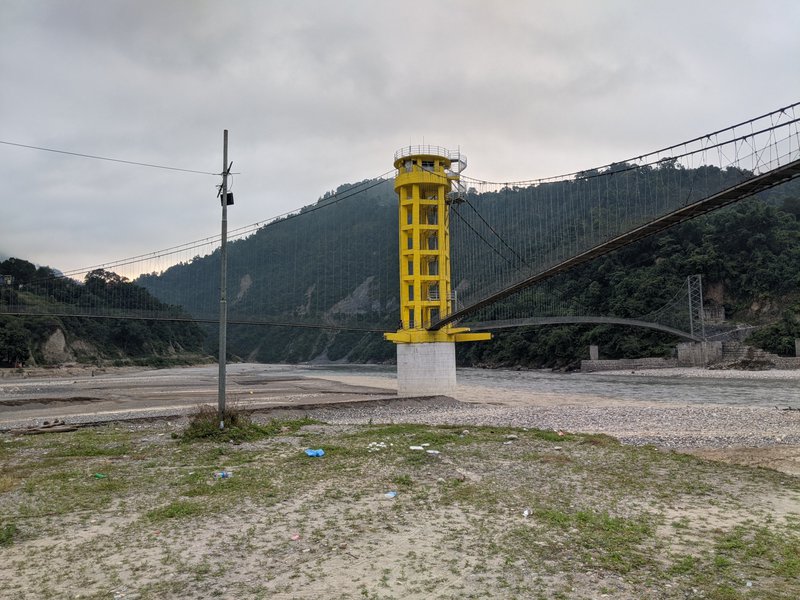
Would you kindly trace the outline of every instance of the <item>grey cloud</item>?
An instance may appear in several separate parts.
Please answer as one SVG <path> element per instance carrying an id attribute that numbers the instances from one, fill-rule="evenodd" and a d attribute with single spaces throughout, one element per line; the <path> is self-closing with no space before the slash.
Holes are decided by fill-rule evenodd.
<path id="1" fill-rule="evenodd" d="M 635 3 L 621 1 L 536 3 L 520 0 L 491 3 L 475 0 L 391 3 L 366 1 L 108 1 L 7 0 L 0 8 L 0 71 L 5 87 L 0 99 L 0 139 L 204 170 L 220 170 L 222 128 L 231 130 L 231 158 L 242 175 L 235 177 L 237 203 L 230 213 L 232 226 L 253 222 L 314 201 L 324 191 L 389 170 L 395 148 L 422 141 L 461 148 L 470 158 L 470 175 L 495 180 L 526 179 L 573 171 L 639 154 L 795 101 L 800 93 L 799 43 L 794 26 L 800 19 L 800 5 L 788 0 L 757 7 L 742 1 Z M 23 201 L 13 216 L 0 222 L 3 250 L 65 269 L 215 234 L 218 228 L 217 179 L 133 168 L 0 146 L 0 160 Z"/>

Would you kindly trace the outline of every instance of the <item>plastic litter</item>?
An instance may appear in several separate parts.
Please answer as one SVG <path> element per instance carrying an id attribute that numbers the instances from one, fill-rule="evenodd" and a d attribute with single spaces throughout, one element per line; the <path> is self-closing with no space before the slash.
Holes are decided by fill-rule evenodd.
<path id="1" fill-rule="evenodd" d="M 306 449 L 305 452 L 307 456 L 312 457 L 321 457 L 325 455 L 325 453 L 323 449 Z"/>
<path id="2" fill-rule="evenodd" d="M 441 451 L 429 449 L 425 451 L 428 453 L 426 454 L 435 455 L 439 455 Z"/>
<path id="3" fill-rule="evenodd" d="M 392 499 L 396 497 L 398 493 L 397 491 L 390 491 L 386 493 L 385 492 L 384 496 L 389 499 Z"/>
<path id="4" fill-rule="evenodd" d="M 293 534 L 290 539 L 293 541 L 297 541 L 301 539 L 301 538 L 300 534 L 296 534 L 298 533 L 294 534 Z"/>
<path id="5" fill-rule="evenodd" d="M 226 479 L 231 477 L 232 473 L 228 471 L 224 471 L 216 472 L 214 473 L 214 477 L 217 479 Z"/>
<path id="6" fill-rule="evenodd" d="M 530 509 L 525 509 L 523 512 L 523 516 L 524 518 L 528 518 L 529 517 L 531 513 Z"/>
<path id="7" fill-rule="evenodd" d="M 420 451 L 426 449 L 422 446 L 412 445 L 414 446 L 409 446 L 409 449 L 412 450 Z"/>
<path id="8" fill-rule="evenodd" d="M 95 473 L 94 476 L 94 478 L 99 479 L 103 479 L 107 478 L 107 475 L 105 474 L 99 473 Z"/>
<path id="9" fill-rule="evenodd" d="M 373 442 L 368 445 L 367 450 L 369 452 L 374 452 L 382 450 L 387 448 L 386 442 Z"/>

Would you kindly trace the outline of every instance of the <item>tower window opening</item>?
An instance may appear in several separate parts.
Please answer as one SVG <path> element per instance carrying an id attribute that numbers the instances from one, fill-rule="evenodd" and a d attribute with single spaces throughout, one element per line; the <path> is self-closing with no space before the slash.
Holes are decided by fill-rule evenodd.
<path id="1" fill-rule="evenodd" d="M 427 161 L 423 160 L 421 164 L 422 168 L 428 170 L 433 170 L 435 167 L 435 162 L 433 161 Z"/>

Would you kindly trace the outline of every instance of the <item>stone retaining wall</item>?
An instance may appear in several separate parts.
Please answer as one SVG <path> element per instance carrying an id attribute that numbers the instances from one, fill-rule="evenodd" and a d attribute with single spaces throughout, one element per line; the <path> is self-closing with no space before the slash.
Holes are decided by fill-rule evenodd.
<path id="1" fill-rule="evenodd" d="M 586 372 L 624 370 L 630 370 L 667 368 L 678 367 L 677 359 L 653 358 L 640 358 L 638 359 L 600 360 L 581 360 L 581 371 Z"/>

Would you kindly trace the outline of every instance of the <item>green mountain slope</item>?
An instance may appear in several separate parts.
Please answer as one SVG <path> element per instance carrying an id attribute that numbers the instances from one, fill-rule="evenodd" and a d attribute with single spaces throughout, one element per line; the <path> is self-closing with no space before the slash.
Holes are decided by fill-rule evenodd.
<path id="1" fill-rule="evenodd" d="M 16 316 L 0 314 L 0 366 L 55 364 L 74 361 L 92 363 L 113 361 L 117 364 L 139 364 L 156 365 L 195 362 L 203 357 L 204 332 L 197 324 L 186 322 L 108 319 L 52 316 Z M 82 283 L 64 277 L 49 267 L 38 267 L 27 261 L 15 257 L 0 263 L 0 273 L 10 279 L 0 287 L 0 306 L 21 310 L 42 308 L 49 312 L 90 313 L 92 307 L 114 304 L 116 299 L 124 297 L 126 306 L 130 311 L 144 310 L 180 314 L 179 309 L 159 301 L 143 288 L 107 271 L 93 270 Z"/>

